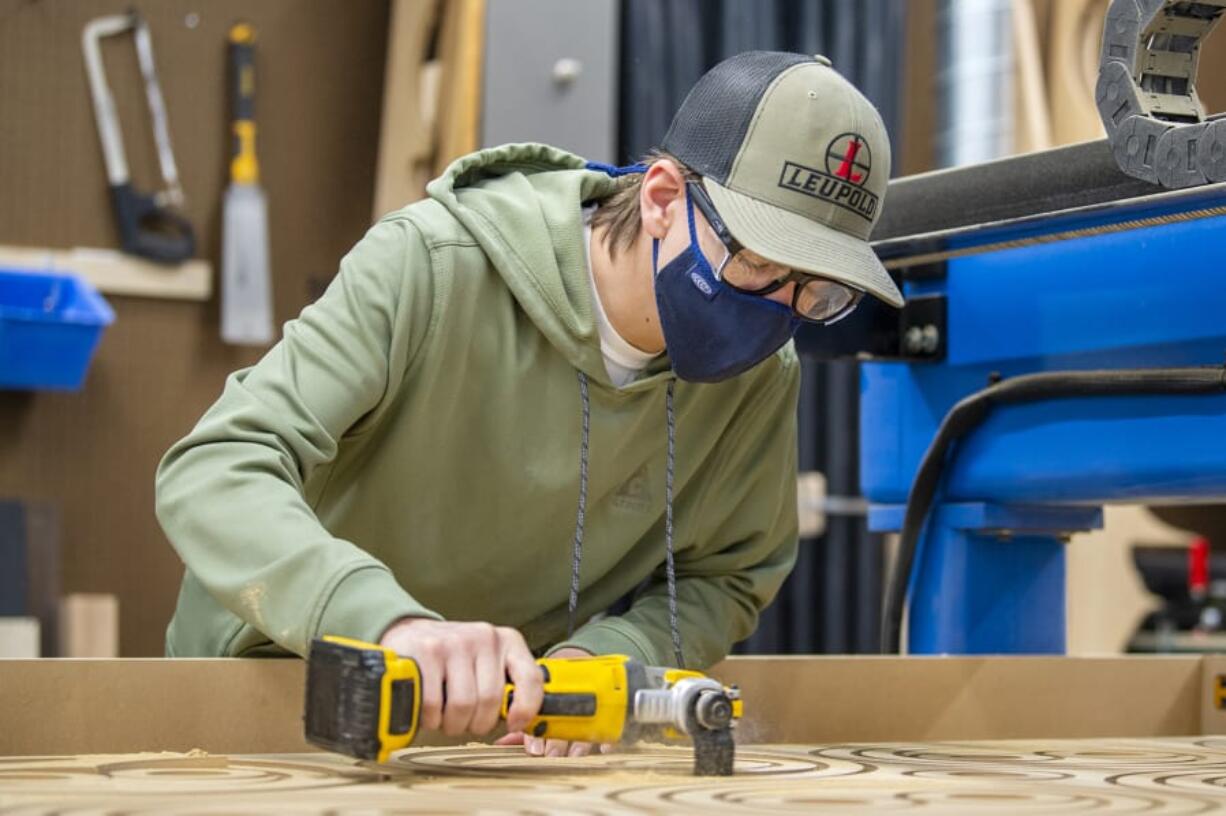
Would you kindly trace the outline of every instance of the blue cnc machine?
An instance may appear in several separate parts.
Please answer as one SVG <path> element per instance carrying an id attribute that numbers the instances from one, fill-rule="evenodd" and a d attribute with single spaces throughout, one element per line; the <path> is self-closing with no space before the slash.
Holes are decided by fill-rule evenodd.
<path id="1" fill-rule="evenodd" d="M 801 335 L 801 350 L 827 357 L 862 358 L 860 470 L 871 530 L 903 534 L 883 613 L 883 650 L 918 654 L 1061 653 L 1065 651 L 1065 549 L 1070 534 L 1101 527 L 1105 503 L 1226 502 L 1226 118 L 1205 117 L 1193 85 L 1200 42 L 1226 12 L 1226 0 L 1113 0 L 1109 10 L 1097 99 L 1108 140 L 893 181 L 873 244 L 901 285 L 908 302 L 900 313 L 870 302 L 836 329 Z"/>
<path id="2" fill-rule="evenodd" d="M 861 489 L 871 502 L 870 527 L 878 531 L 900 531 L 919 465 L 947 414 L 959 401 L 996 383 L 1039 372 L 1138 370 L 1155 373 L 1203 366 L 1216 371 L 1219 388 L 1175 393 L 1066 396 L 995 406 L 942 458 L 942 471 L 908 579 L 908 650 L 913 653 L 1062 653 L 1065 645 L 1064 549 L 1068 534 L 1100 527 L 1104 502 L 1157 502 L 1226 499 L 1226 394 L 1221 387 L 1226 359 L 1226 184 L 1186 193 L 1158 193 L 1002 224 L 943 239 L 949 259 L 901 275 L 906 296 L 943 305 L 928 322 L 901 329 L 901 346 L 922 345 L 925 331 L 938 345 L 929 359 L 866 363 L 862 368 L 861 425 Z M 903 248 L 888 241 L 878 245 L 884 258 Z M 1038 157 L 1043 164 L 1061 161 L 1059 153 Z"/>

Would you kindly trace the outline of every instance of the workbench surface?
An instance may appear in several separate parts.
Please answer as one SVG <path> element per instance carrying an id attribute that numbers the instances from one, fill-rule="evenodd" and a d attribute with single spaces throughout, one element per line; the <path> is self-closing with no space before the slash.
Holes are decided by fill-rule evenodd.
<path id="1" fill-rule="evenodd" d="M 483 746 L 410 749 L 380 767 L 325 754 L 221 756 L 201 752 L 50 757 L 0 757 L 0 814 L 73 813 L 593 813 L 880 813 L 918 809 L 923 813 L 1113 813 L 1194 814 L 1226 809 L 1226 737 L 1182 737 L 1178 738 L 925 743 L 921 744 L 751 745 L 738 747 L 736 775 L 724 778 L 691 777 L 689 749 L 653 746 L 576 759 L 531 758 L 518 749 Z"/>

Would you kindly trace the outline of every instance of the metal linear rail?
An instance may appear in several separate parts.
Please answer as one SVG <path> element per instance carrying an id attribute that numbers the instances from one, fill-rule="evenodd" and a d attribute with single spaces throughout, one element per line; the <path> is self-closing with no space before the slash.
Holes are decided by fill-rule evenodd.
<path id="1" fill-rule="evenodd" d="M 982 165 L 944 170 L 896 180 L 890 184 L 882 217 L 873 236 L 875 250 L 889 268 L 900 269 L 968 255 L 1080 237 L 1222 214 L 1226 203 L 1226 183 L 1173 191 L 1130 177 L 1117 168 L 1109 142 L 1099 141 L 1001 160 Z"/>

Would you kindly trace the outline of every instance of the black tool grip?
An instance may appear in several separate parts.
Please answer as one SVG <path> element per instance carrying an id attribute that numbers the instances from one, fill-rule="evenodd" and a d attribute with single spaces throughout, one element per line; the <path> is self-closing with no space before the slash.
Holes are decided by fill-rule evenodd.
<path id="1" fill-rule="evenodd" d="M 389 716 L 388 732 L 393 735 L 400 735 L 416 733 L 418 711 L 414 706 L 416 690 L 416 685 L 414 680 L 392 680 L 390 691 L 391 702 Z"/>
<path id="2" fill-rule="evenodd" d="M 548 693 L 544 694 L 539 714 L 541 716 L 594 716 L 596 712 L 596 695 L 591 693 Z"/>
<path id="3" fill-rule="evenodd" d="M 304 731 L 306 739 L 314 745 L 360 759 L 375 760 L 379 755 L 381 739 L 379 730 L 383 683 L 386 666 L 384 654 L 375 649 L 367 649 L 316 639 L 312 643 L 307 664 L 306 687 L 304 702 Z M 404 711 L 398 709 L 395 694 L 393 700 L 393 722 L 403 727 Z M 412 690 L 410 686 L 408 708 L 411 716 Z"/>
<path id="4" fill-rule="evenodd" d="M 238 23 L 231 28 L 229 38 L 229 57 L 232 88 L 232 114 L 235 121 L 254 121 L 255 74 L 254 53 L 255 32 L 248 23 Z"/>
<path id="5" fill-rule="evenodd" d="M 162 263 L 177 263 L 192 257 L 195 250 L 195 238 L 192 225 L 179 214 L 159 206 L 153 197 L 136 191 L 128 182 L 110 187 L 120 233 L 121 245 L 124 251 Z"/>
<path id="6" fill-rule="evenodd" d="M 594 716 L 596 712 L 596 695 L 591 693 L 558 693 L 546 692 L 543 696 L 542 703 L 537 715 L 538 717 L 557 716 Z M 507 692 L 506 706 L 508 710 L 512 706 L 514 699 L 514 690 Z"/>

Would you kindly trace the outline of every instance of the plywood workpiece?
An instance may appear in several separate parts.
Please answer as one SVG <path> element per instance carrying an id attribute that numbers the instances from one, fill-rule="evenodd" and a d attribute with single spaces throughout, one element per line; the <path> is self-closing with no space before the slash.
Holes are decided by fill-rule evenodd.
<path id="1" fill-rule="evenodd" d="M 1226 805 L 1226 737 L 1065 741 L 741 746 L 733 777 L 701 778 L 690 774 L 691 754 L 688 748 L 654 747 L 572 759 L 526 757 L 521 749 L 480 746 L 410 749 L 381 767 L 324 754 L 213 756 L 201 753 L 19 758 L 0 758 L 0 808 L 18 813 L 370 813 L 756 813 L 888 813 L 914 811 L 925 814 L 1131 813 L 1190 814 L 1218 811 Z"/>

